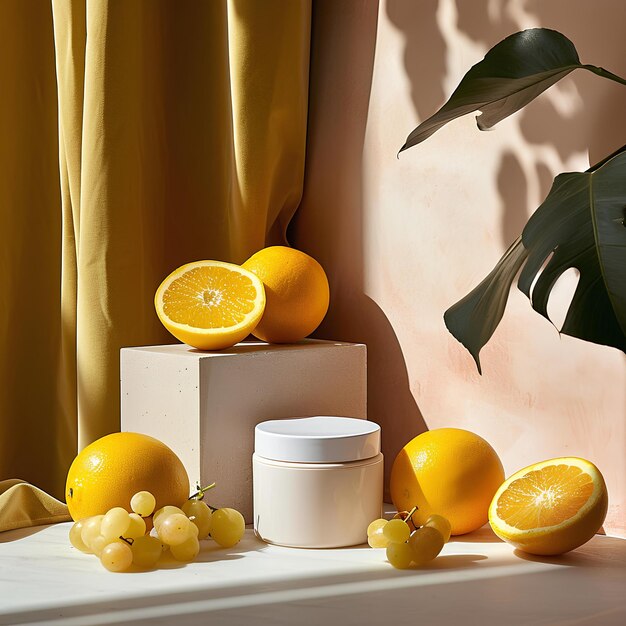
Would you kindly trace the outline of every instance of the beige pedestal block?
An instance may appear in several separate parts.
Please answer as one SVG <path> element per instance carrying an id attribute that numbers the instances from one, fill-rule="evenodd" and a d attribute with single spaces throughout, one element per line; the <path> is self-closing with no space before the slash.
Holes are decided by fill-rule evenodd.
<path id="1" fill-rule="evenodd" d="M 365 345 L 315 340 L 306 340 L 297 344 L 271 345 L 262 342 L 244 343 L 219 352 L 202 352 L 181 344 L 127 348 L 121 349 L 121 426 L 123 431 L 141 432 L 160 439 L 174 450 L 186 467 L 193 487 L 198 480 L 202 485 L 217 483 L 207 500 L 212 506 L 229 506 L 240 510 L 248 523 L 252 522 L 252 458 L 255 424 L 270 419 L 319 415 L 331 415 L 366 418 L 366 349 Z"/>

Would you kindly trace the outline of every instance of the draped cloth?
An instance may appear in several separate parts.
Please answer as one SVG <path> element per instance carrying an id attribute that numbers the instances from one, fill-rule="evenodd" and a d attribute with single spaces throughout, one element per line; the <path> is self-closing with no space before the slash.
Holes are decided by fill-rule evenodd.
<path id="1" fill-rule="evenodd" d="M 38 488 L 18 479 L 0 480 L 0 532 L 36 525 L 50 524 L 67 521 L 71 519 L 66 505 Z"/>
<path id="2" fill-rule="evenodd" d="M 77 451 L 97 438 L 119 429 L 119 349 L 124 346 L 173 342 L 154 314 L 153 297 L 158 284 L 170 271 L 187 262 L 208 258 L 241 263 L 262 246 L 284 242 L 286 228 L 302 195 L 306 136 L 311 0 L 13 0 L 0 2 L 0 208 L 0 480 L 19 476 L 62 499 L 66 472 Z"/>

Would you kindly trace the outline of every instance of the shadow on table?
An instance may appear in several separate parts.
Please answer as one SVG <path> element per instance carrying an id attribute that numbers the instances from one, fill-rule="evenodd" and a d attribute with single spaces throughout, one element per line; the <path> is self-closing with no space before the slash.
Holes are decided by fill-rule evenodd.
<path id="1" fill-rule="evenodd" d="M 482 527 L 474 532 L 462 535 L 453 536 L 450 538 L 450 542 L 454 543 L 456 542 L 471 543 L 500 543 L 503 541 L 498 538 L 488 525 Z"/>
<path id="2" fill-rule="evenodd" d="M 596 568 L 611 569 L 616 568 L 622 570 L 625 575 L 624 580 L 626 584 L 626 541 L 618 538 L 602 536 L 601 539 L 597 536 L 586 544 L 570 552 L 561 555 L 547 556 L 530 554 L 518 549 L 513 550 L 516 556 L 526 561 L 580 568 Z"/>
<path id="3" fill-rule="evenodd" d="M 599 536 L 574 552 L 558 557 L 536 557 L 517 552 L 518 559 L 499 553 L 495 559 L 481 554 L 443 554 L 427 566 L 397 571 L 384 561 L 384 551 L 380 551 L 380 559 L 356 563 L 354 554 L 327 555 L 334 563 L 335 573 L 325 574 L 315 560 L 302 559 L 302 550 L 283 549 L 285 553 L 274 562 L 263 560 L 269 565 L 266 580 L 248 578 L 248 570 L 255 572 L 254 561 L 270 548 L 247 532 L 244 540 L 229 550 L 205 544 L 198 560 L 208 565 L 202 568 L 195 566 L 188 590 L 166 593 L 151 581 L 162 580 L 160 571 L 145 571 L 141 586 L 124 585 L 124 595 L 115 587 L 104 586 L 99 600 L 66 605 L 61 597 L 57 605 L 0 614 L 0 625 L 49 622 L 55 626 L 117 624 L 138 624 L 187 626 L 205 624 L 254 624 L 258 626 L 317 626 L 321 623 L 333 624 L 386 623 L 392 613 L 404 618 L 417 615 L 422 624 L 467 622 L 467 616 L 474 616 L 476 623 L 505 623 L 509 626 L 520 626 L 535 622 L 538 615 L 544 616 L 546 623 L 563 623 L 575 617 L 589 624 L 621 624 L 626 612 L 626 599 L 622 594 L 626 559 L 626 540 Z M 250 558 L 251 568 L 236 566 L 241 575 L 236 581 L 221 581 L 211 561 Z M 489 542 L 490 533 L 482 530 L 475 534 L 479 541 Z M 313 572 L 301 568 L 307 561 L 317 569 Z M 166 575 L 176 577 L 177 570 Z M 461 541 L 472 540 L 468 534 Z"/>
<path id="4" fill-rule="evenodd" d="M 212 540 L 201 542 L 201 548 L 200 552 L 194 562 L 210 562 L 240 559 L 244 557 L 246 553 L 255 552 L 263 552 L 268 548 L 267 544 L 255 538 L 252 540 L 249 539 L 234 546 L 229 548 L 223 548 L 218 545 Z"/>
<path id="5" fill-rule="evenodd" d="M 264 551 L 268 546 L 259 539 L 247 537 L 244 540 L 235 546 L 230 548 L 222 548 L 213 541 L 200 541 L 200 551 L 193 562 L 196 563 L 208 563 L 218 561 L 228 561 L 242 559 L 246 553 Z M 168 550 L 160 558 L 158 564 L 158 570 L 182 569 L 190 564 L 176 560 Z M 155 570 L 151 569 L 141 568 L 134 565 L 126 571 L 117 574 L 143 574 Z"/>
<path id="6" fill-rule="evenodd" d="M 479 554 L 453 554 L 449 555 L 441 555 L 426 565 L 412 569 L 423 571 L 456 570 L 469 567 L 474 567 L 478 561 L 482 561 L 487 560 L 487 556 Z"/>
<path id="7" fill-rule="evenodd" d="M 263 606 L 274 603 L 279 604 L 325 598 L 358 597 L 386 589 L 390 591 L 403 590 L 409 595 L 412 588 L 446 582 L 445 577 L 450 575 L 458 577 L 452 570 L 467 570 L 488 558 L 483 554 L 442 555 L 426 566 L 397 571 L 384 561 L 382 550 L 380 566 L 373 570 L 370 565 L 364 564 L 369 570 L 326 575 L 294 577 L 291 569 L 285 572 L 286 578 L 277 580 L 269 578 L 267 582 L 249 584 L 242 579 L 241 584 L 205 587 L 184 592 L 132 595 L 99 601 L 9 614 L 0 613 L 0 624 L 40 623 L 51 619 L 55 623 L 88 624 L 130 623 L 187 623 L 180 621 L 181 615 L 204 615 L 219 611 L 227 611 L 243 607 Z M 244 558 L 245 553 L 262 551 L 264 544 L 228 549 L 203 549 L 195 562 Z M 149 577 L 153 572 L 144 570 L 143 575 Z M 208 622 L 194 620 L 188 623 L 199 624 Z M 169 563 L 167 559 L 164 564 L 167 569 Z M 176 567 L 186 567 L 180 562 Z M 158 569 L 163 569 L 161 561 Z"/>

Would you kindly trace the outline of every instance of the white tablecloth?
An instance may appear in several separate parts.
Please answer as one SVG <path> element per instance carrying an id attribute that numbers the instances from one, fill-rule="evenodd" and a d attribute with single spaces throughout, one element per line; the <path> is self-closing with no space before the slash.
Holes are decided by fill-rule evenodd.
<path id="1" fill-rule="evenodd" d="M 0 624 L 45 624 L 63 626 L 113 624 L 200 624 L 314 626 L 361 626 L 365 624 L 462 625 L 626 625 L 626 540 L 597 536 L 583 548 L 562 557 L 539 559 L 517 553 L 486 529 L 450 542 L 439 557 L 426 568 L 396 571 L 385 561 L 384 550 L 373 550 L 366 546 L 331 550 L 298 550 L 265 545 L 249 529 L 241 543 L 232 549 L 216 549 L 214 542 L 202 542 L 202 550 L 196 562 L 186 565 L 172 562 L 160 570 L 116 574 L 105 571 L 95 557 L 82 554 L 71 546 L 67 537 L 70 523 L 2 533 L 0 537 Z"/>

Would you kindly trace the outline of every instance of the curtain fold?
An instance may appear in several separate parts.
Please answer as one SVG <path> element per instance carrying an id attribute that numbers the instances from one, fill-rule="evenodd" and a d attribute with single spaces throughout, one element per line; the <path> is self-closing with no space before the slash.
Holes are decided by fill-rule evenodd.
<path id="1" fill-rule="evenodd" d="M 0 313 L 0 479 L 19 476 L 62 498 L 65 474 L 77 450 L 102 435 L 119 429 L 119 350 L 122 346 L 173 342 L 154 314 L 153 297 L 159 282 L 177 266 L 206 257 L 240 263 L 265 244 L 284 243 L 286 227 L 301 199 L 304 168 L 308 91 L 310 0 L 183 0 L 53 0 L 51 6 L 44 2 L 9 0 L 0 4 L 0 81 L 9 87 L 0 103 L 3 140 L 0 149 L 0 287 L 4 304 Z"/>

